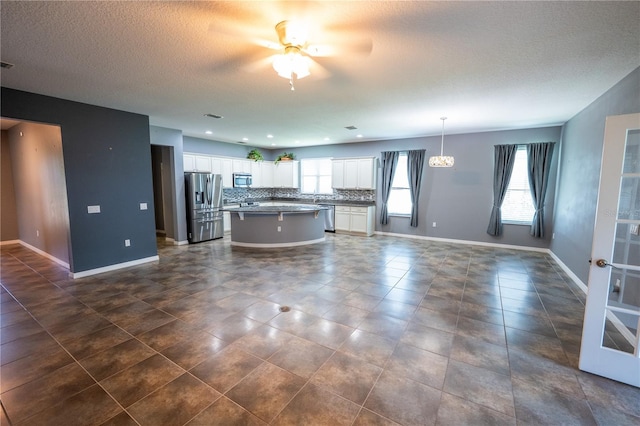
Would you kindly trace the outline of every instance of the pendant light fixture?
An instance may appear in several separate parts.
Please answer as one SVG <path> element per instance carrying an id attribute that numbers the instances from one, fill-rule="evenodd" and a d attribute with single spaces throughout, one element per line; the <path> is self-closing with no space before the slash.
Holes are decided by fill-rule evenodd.
<path id="1" fill-rule="evenodd" d="M 454 164 L 454 156 L 444 156 L 443 152 L 444 140 L 444 122 L 448 117 L 441 117 L 442 123 L 442 132 L 441 147 L 441 151 L 439 156 L 431 156 L 429 159 L 429 167 L 452 167 Z"/>

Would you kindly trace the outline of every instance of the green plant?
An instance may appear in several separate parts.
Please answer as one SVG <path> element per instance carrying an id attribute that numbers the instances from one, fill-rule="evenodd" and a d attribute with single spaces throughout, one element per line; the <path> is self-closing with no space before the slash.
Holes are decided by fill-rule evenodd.
<path id="1" fill-rule="evenodd" d="M 295 156 L 293 152 L 289 153 L 285 152 L 284 153 L 278 156 L 275 161 L 276 165 L 279 162 L 285 160 L 283 161 L 294 160 L 295 158 Z"/>
<path id="2" fill-rule="evenodd" d="M 257 149 L 253 149 L 247 154 L 247 158 L 256 161 L 261 161 L 264 159 L 262 153 Z"/>

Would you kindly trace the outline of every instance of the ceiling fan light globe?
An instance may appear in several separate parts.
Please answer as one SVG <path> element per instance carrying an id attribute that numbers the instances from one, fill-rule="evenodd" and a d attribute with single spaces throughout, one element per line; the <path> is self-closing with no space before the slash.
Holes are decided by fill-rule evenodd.
<path id="1" fill-rule="evenodd" d="M 296 52 L 289 51 L 284 54 L 277 55 L 273 63 L 273 67 L 279 76 L 290 79 L 294 73 L 298 79 L 300 79 L 310 75 L 308 62 L 305 57 Z"/>

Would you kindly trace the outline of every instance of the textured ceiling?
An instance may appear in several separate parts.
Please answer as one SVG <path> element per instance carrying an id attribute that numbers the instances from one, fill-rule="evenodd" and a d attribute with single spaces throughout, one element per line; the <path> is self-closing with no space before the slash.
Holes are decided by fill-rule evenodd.
<path id="1" fill-rule="evenodd" d="M 285 147 L 435 135 L 441 131 L 440 116 L 447 116 L 447 134 L 558 125 L 571 118 L 640 64 L 640 2 L 383 2 L 369 1 L 325 2 L 149 2 L 1 1 L 1 59 L 16 66 L 1 73 L 1 84 L 8 87 L 148 115 L 151 124 L 182 130 L 185 135 L 234 143 L 248 137 L 251 146 Z M 308 21 L 311 43 L 332 44 L 339 52 L 357 44 L 372 42 L 371 54 L 348 54 L 319 59 L 310 76 L 296 82 L 293 93 L 287 80 L 277 76 L 266 60 L 274 52 L 258 44 L 277 41 L 274 25 L 284 19 L 300 19 Z M 222 120 L 203 117 L 205 113 L 223 115 Z M 344 129 L 352 124 L 357 130 Z"/>

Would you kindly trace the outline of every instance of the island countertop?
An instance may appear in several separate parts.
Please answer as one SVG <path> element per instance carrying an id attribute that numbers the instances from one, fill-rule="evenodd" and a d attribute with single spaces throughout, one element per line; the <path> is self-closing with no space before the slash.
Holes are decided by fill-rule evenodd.
<path id="1" fill-rule="evenodd" d="M 262 206 L 259 205 L 255 206 L 251 206 L 228 208 L 222 209 L 225 211 L 243 213 L 269 214 L 290 213 L 296 213 L 315 212 L 328 209 L 327 207 L 315 205 L 300 205 L 278 206 Z"/>

